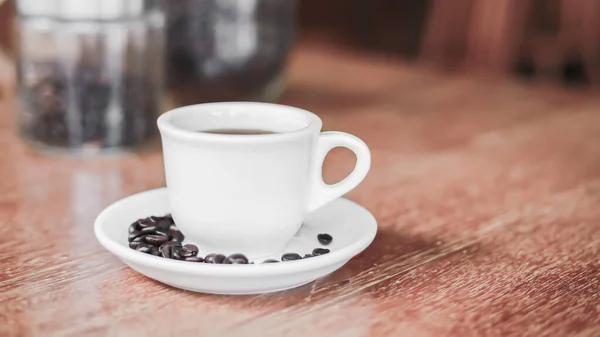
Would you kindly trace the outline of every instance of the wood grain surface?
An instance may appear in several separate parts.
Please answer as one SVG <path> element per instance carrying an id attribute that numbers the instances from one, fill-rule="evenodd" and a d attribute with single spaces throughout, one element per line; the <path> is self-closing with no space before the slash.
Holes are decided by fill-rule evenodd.
<path id="1" fill-rule="evenodd" d="M 27 150 L 16 134 L 16 108 L 6 88 L 0 105 L 0 336 L 237 336 L 600 336 L 600 100 L 597 95 L 531 87 L 514 82 L 444 76 L 386 59 L 306 43 L 298 48 L 291 63 L 289 89 L 283 102 L 312 110 L 323 118 L 325 128 L 355 133 L 369 144 L 373 155 L 372 171 L 362 185 L 347 196 L 370 209 L 379 221 L 379 232 L 372 246 L 334 274 L 301 288 L 275 294 L 233 297 L 196 294 L 164 286 L 132 271 L 98 244 L 92 230 L 94 218 L 105 206 L 129 194 L 164 185 L 161 152 L 155 151 L 86 160 L 45 157 Z M 341 178 L 350 170 L 355 158 L 341 149 L 330 154 L 324 169 L 328 182 Z"/>

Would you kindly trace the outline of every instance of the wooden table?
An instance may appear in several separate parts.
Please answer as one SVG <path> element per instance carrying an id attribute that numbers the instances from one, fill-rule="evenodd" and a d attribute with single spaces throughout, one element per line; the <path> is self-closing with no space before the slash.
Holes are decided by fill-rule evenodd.
<path id="1" fill-rule="evenodd" d="M 284 101 L 320 113 L 326 129 L 342 130 L 358 135 L 370 145 L 373 155 L 372 171 L 362 185 L 347 196 L 372 210 L 379 222 L 379 232 L 372 246 L 333 275 L 292 291 L 256 296 L 227 297 L 192 293 L 161 285 L 129 269 L 96 242 L 92 228 L 96 215 L 108 204 L 126 195 L 165 185 L 160 151 L 84 161 L 44 157 L 30 153 L 16 135 L 11 90 L 5 90 L 0 107 L 0 296 L 0 336 L 185 336 L 329 336 L 600 336 L 600 99 L 591 94 L 571 93 L 550 88 L 535 88 L 513 82 L 445 76 L 389 60 L 305 43 L 296 51 L 290 69 L 290 86 Z M 342 149 L 331 154 L 324 171 L 330 182 L 347 174 L 355 159 Z"/>

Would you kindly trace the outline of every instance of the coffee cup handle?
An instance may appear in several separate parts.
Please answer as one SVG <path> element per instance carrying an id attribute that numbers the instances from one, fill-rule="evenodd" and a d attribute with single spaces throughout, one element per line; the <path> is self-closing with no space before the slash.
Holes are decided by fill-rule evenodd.
<path id="1" fill-rule="evenodd" d="M 322 132 L 319 138 L 317 146 L 317 153 L 315 157 L 315 167 L 313 176 L 311 197 L 308 203 L 308 211 L 310 212 L 345 194 L 356 187 L 366 176 L 370 168 L 371 162 L 371 158 L 369 149 L 365 143 L 357 137 L 343 132 Z M 324 182 L 322 176 L 322 171 L 323 163 L 329 151 L 337 147 L 344 147 L 355 153 L 357 159 L 355 167 L 351 173 L 341 181 L 331 185 Z"/>

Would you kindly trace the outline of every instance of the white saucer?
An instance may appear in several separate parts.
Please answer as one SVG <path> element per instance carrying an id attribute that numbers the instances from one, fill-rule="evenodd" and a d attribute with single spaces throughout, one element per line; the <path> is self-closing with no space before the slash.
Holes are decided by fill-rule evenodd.
<path id="1" fill-rule="evenodd" d="M 136 194 L 118 201 L 105 209 L 97 218 L 95 224 L 95 235 L 103 246 L 132 268 L 140 273 L 163 283 L 186 290 L 218 294 L 253 294 L 280 291 L 300 286 L 327 275 L 340 268 L 353 257 L 365 249 L 374 239 L 377 229 L 376 221 L 369 211 L 353 202 L 342 198 L 336 200 L 308 215 L 303 226 L 281 254 L 271 257 L 280 260 L 283 253 L 294 252 L 302 255 L 311 253 L 314 248 L 321 247 L 332 250 L 329 254 L 300 260 L 277 263 L 261 263 L 263 259 L 254 261 L 255 264 L 243 265 L 228 265 L 197 263 L 167 259 L 146 254 L 128 248 L 128 228 L 135 220 L 153 215 L 163 215 L 171 212 L 165 187 Z M 327 233 L 333 236 L 333 242 L 327 246 L 321 245 L 316 238 L 319 233 Z M 200 257 L 212 252 L 203 252 L 200 246 Z"/>

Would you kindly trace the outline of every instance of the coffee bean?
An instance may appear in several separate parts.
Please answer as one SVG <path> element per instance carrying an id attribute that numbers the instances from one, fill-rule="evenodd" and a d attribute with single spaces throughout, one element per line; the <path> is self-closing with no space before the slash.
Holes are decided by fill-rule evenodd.
<path id="1" fill-rule="evenodd" d="M 138 236 L 134 239 L 133 238 L 133 242 L 145 242 L 145 239 L 146 235 L 142 235 Z"/>
<path id="2" fill-rule="evenodd" d="M 173 246 L 172 251 L 172 259 L 180 260 L 184 259 L 183 258 L 180 253 L 181 253 L 182 247 L 178 246 Z"/>
<path id="3" fill-rule="evenodd" d="M 246 256 L 242 254 L 236 253 L 237 254 L 232 254 L 228 256 L 227 256 L 223 262 L 225 264 L 248 264 L 249 260 L 248 259 Z"/>
<path id="4" fill-rule="evenodd" d="M 171 241 L 170 241 L 163 244 L 159 247 L 159 251 L 163 257 L 168 258 L 170 258 L 169 259 L 173 257 L 173 249 L 174 247 L 178 247 L 178 243 L 175 243 Z"/>
<path id="5" fill-rule="evenodd" d="M 131 249 L 135 249 L 139 246 L 140 242 L 134 241 L 132 242 L 131 243 L 130 241 L 129 246 Z"/>
<path id="6" fill-rule="evenodd" d="M 207 263 L 214 263 L 214 257 L 217 255 L 213 253 L 211 253 L 207 255 L 204 258 L 204 262 Z"/>
<path id="7" fill-rule="evenodd" d="M 295 253 L 286 253 L 282 255 L 281 259 L 282 261 L 286 261 L 299 260 L 303 258 L 299 255 L 300 254 Z"/>
<path id="8" fill-rule="evenodd" d="M 198 251 L 198 247 L 196 245 L 192 244 L 185 244 L 184 247 L 189 250 L 194 251 L 197 253 Z"/>
<path id="9" fill-rule="evenodd" d="M 206 263 L 217 264 L 221 264 L 225 259 L 226 258 L 225 255 L 221 254 L 216 254 L 212 253 L 205 256 L 204 261 Z"/>
<path id="10" fill-rule="evenodd" d="M 305 254 L 303 258 L 310 258 L 315 256 L 311 254 Z"/>
<path id="11" fill-rule="evenodd" d="M 204 259 L 201 257 L 194 256 L 192 257 L 188 257 L 184 259 L 184 261 L 193 262 L 204 262 Z"/>
<path id="12" fill-rule="evenodd" d="M 320 234 L 319 233 L 317 237 L 319 242 L 324 245 L 328 245 L 332 242 L 333 238 L 331 235 L 324 233 Z"/>
<path id="13" fill-rule="evenodd" d="M 147 219 L 141 219 L 137 221 L 138 225 L 140 228 L 144 228 L 151 227 L 156 225 L 151 219 L 145 218 Z"/>
<path id="14" fill-rule="evenodd" d="M 177 246 L 177 247 L 181 247 L 181 243 L 172 241 L 168 241 L 159 246 L 158 249 L 158 250 L 162 251 L 165 248 L 171 248 Z"/>
<path id="15" fill-rule="evenodd" d="M 184 258 L 196 256 L 198 252 L 198 250 L 196 246 L 188 244 L 188 245 L 183 246 L 180 251 L 180 255 Z M 194 246 L 189 248 L 188 247 L 188 246 Z"/>
<path id="16" fill-rule="evenodd" d="M 182 257 L 189 257 L 196 256 L 198 252 L 198 247 L 195 245 L 191 244 L 187 244 L 183 246 L 180 253 Z"/>
<path id="17" fill-rule="evenodd" d="M 145 242 L 154 246 L 159 246 L 164 243 L 168 241 L 168 236 L 160 235 L 147 235 L 145 238 Z"/>
<path id="18" fill-rule="evenodd" d="M 217 254 L 214 258 L 214 263 L 219 264 L 223 263 L 224 259 L 225 261 L 226 256 L 222 254 Z"/>
<path id="19" fill-rule="evenodd" d="M 143 253 L 150 253 L 152 246 L 147 244 L 141 243 L 139 243 L 138 248 L 137 246 L 136 250 Z"/>
<path id="20" fill-rule="evenodd" d="M 163 231 L 167 232 L 172 224 L 173 224 L 173 220 L 172 219 L 168 219 L 164 218 L 157 221 L 157 227 L 162 231 Z"/>
<path id="21" fill-rule="evenodd" d="M 134 232 L 139 231 L 141 229 L 138 224 L 137 221 L 132 224 L 131 224 L 129 228 L 129 232 L 130 234 Z"/>
<path id="22" fill-rule="evenodd" d="M 181 249 L 182 245 L 180 242 L 174 241 L 169 241 L 167 242 L 166 242 L 159 247 L 160 248 L 167 246 L 180 247 Z"/>
<path id="23" fill-rule="evenodd" d="M 262 262 L 263 263 L 278 263 L 281 262 L 275 259 L 268 259 Z"/>
<path id="24" fill-rule="evenodd" d="M 155 223 L 156 223 L 164 219 L 163 217 L 154 216 L 150 216 L 149 219 Z"/>
<path id="25" fill-rule="evenodd" d="M 327 254 L 331 251 L 329 249 L 321 248 L 315 248 L 312 253 L 314 256 L 325 255 L 323 254 Z"/>
<path id="26" fill-rule="evenodd" d="M 131 242 L 135 240 L 133 239 L 135 239 L 141 235 L 141 232 L 139 231 L 133 231 L 135 232 L 131 232 L 128 237 L 128 241 Z"/>
<path id="27" fill-rule="evenodd" d="M 192 257 L 196 255 L 192 252 L 184 248 L 180 248 L 179 253 L 179 255 L 183 258 Z"/>
<path id="28" fill-rule="evenodd" d="M 168 239 L 169 240 L 171 239 L 167 231 L 162 230 L 158 229 L 155 231 L 155 235 L 157 235 L 166 236 Z"/>
<path id="29" fill-rule="evenodd" d="M 176 241 L 183 242 L 185 237 L 184 236 L 182 232 L 178 230 L 169 230 L 169 233 L 172 239 L 172 240 Z"/>
<path id="30" fill-rule="evenodd" d="M 153 246 L 151 249 L 150 254 L 156 256 L 160 256 L 161 254 L 159 250 L 156 246 Z"/>
<path id="31" fill-rule="evenodd" d="M 147 226 L 149 227 L 142 228 L 141 233 L 144 234 L 155 234 L 155 233 L 158 228 L 159 227 L 153 226 Z"/>

